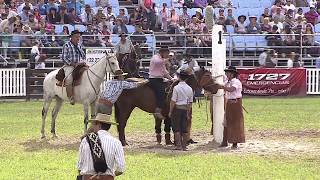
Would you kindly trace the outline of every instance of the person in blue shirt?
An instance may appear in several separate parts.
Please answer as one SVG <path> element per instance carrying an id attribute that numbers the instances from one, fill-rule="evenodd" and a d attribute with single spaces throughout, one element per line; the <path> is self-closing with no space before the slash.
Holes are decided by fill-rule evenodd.
<path id="1" fill-rule="evenodd" d="M 81 13 L 82 4 L 79 2 L 76 1 L 78 0 L 70 0 L 72 1 L 67 3 L 67 7 L 68 11 L 72 8 L 74 8 L 76 10 L 76 14 L 79 16 Z"/>

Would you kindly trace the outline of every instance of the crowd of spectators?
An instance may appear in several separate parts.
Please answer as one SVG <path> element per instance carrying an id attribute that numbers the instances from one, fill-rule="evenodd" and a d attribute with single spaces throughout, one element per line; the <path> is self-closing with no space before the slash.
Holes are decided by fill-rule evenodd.
<path id="1" fill-rule="evenodd" d="M 10 47 L 32 47 L 34 40 L 37 40 L 41 46 L 48 47 L 60 47 L 68 40 L 68 36 L 70 30 L 66 24 L 76 25 L 81 23 L 85 28 L 84 34 L 83 43 L 85 47 L 107 46 L 112 46 L 110 35 L 115 34 L 128 33 L 127 25 L 137 26 L 134 34 L 143 36 L 146 33 L 158 31 L 170 34 L 183 34 L 188 36 L 175 38 L 171 37 L 171 40 L 176 40 L 176 45 L 183 46 L 198 47 L 189 49 L 192 54 L 197 54 L 201 56 L 204 54 L 210 54 L 210 48 L 211 40 L 211 36 L 199 36 L 194 34 L 203 34 L 210 33 L 210 28 L 204 16 L 206 9 L 209 5 L 218 10 L 218 13 L 213 13 L 213 24 L 223 25 L 227 33 L 227 27 L 233 27 L 235 33 L 244 34 L 271 34 L 266 37 L 269 46 L 288 45 L 286 46 L 300 45 L 302 36 L 302 41 L 303 45 L 314 45 L 314 26 L 318 23 L 320 4 L 317 0 L 282 0 L 276 0 L 272 6 L 264 9 L 260 16 L 249 16 L 246 13 L 235 18 L 234 11 L 237 11 L 231 0 L 178 0 L 166 1 L 160 4 L 157 3 L 153 0 L 139 0 L 137 6 L 132 13 L 128 14 L 125 8 L 115 8 L 110 5 L 110 0 L 97 0 L 94 7 L 81 1 L 75 0 L 21 0 L 0 0 L 0 12 L 1 16 L 0 23 L 1 43 L 3 48 L 2 55 L 8 57 L 8 51 L 4 48 L 9 47 L 10 54 L 17 55 L 27 55 L 30 49 L 19 49 Z M 45 53 L 59 55 L 59 49 L 57 48 L 47 48 Z M 55 24 L 63 26 L 62 32 L 57 32 Z M 310 8 L 307 12 L 303 12 L 303 9 L 299 6 L 309 6 Z M 139 38 L 139 44 L 144 44 L 146 40 L 145 38 Z M 197 8 L 194 14 L 190 14 L 189 8 Z M 13 36 L 17 34 L 30 36 Z M 136 41 L 133 37 L 131 41 Z M 276 35 L 281 33 L 285 35 Z"/>

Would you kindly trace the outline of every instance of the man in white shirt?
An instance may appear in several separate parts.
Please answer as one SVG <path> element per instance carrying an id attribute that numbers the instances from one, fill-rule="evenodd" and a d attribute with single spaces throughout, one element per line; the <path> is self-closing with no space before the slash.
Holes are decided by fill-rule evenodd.
<path id="1" fill-rule="evenodd" d="M 77 166 L 79 173 L 78 179 L 102 179 L 113 180 L 115 176 L 121 175 L 125 170 L 125 164 L 124 153 L 122 145 L 120 141 L 112 136 L 108 131 L 112 125 L 119 125 L 112 121 L 110 115 L 98 113 L 94 119 L 90 120 L 92 123 L 92 127 L 90 128 L 93 132 L 87 134 L 82 140 L 79 149 L 79 158 Z"/>
<path id="2" fill-rule="evenodd" d="M 82 22 L 86 25 L 88 24 L 92 24 L 93 19 L 94 17 L 94 13 L 93 15 L 92 10 L 90 6 L 91 5 L 86 4 L 88 5 L 85 5 L 85 12 L 82 13 L 80 17 L 81 17 Z"/>
<path id="3" fill-rule="evenodd" d="M 193 59 L 192 60 L 192 55 L 187 53 L 185 56 L 185 60 L 177 71 L 178 74 L 181 70 L 184 70 L 190 72 L 188 73 L 194 74 L 194 72 L 200 70 L 200 66 L 199 66 L 197 61 Z"/>
<path id="4" fill-rule="evenodd" d="M 34 62 L 35 64 L 35 69 L 43 69 L 45 68 L 45 64 L 44 60 L 45 56 L 41 55 L 39 49 L 40 44 L 37 40 L 35 43 L 34 41 L 34 46 L 32 46 L 31 53 L 31 62 Z"/>
<path id="5" fill-rule="evenodd" d="M 270 57 L 269 53 L 270 55 L 270 50 L 272 49 L 269 49 L 265 48 L 263 52 L 259 55 L 259 63 L 260 67 L 265 67 L 266 66 L 266 62 L 269 55 Z"/>
<path id="6" fill-rule="evenodd" d="M 317 5 L 317 0 L 310 0 L 309 3 L 309 7 L 313 6 L 316 7 Z"/>
<path id="7" fill-rule="evenodd" d="M 193 91 L 191 87 L 185 82 L 189 77 L 188 73 L 184 71 L 180 71 L 180 73 L 178 73 L 179 80 L 180 80 L 179 84 L 174 87 L 170 104 L 170 108 L 169 117 L 171 117 L 172 122 L 172 126 L 174 133 L 174 137 L 176 145 L 176 149 L 186 151 L 187 149 L 186 147 L 188 139 L 188 120 L 190 113 L 193 100 Z"/>
<path id="8" fill-rule="evenodd" d="M 287 4 L 283 7 L 286 11 L 286 12 L 290 9 L 294 10 L 292 11 L 295 12 L 296 8 L 294 5 L 294 3 L 293 5 L 291 0 L 287 0 L 286 3 Z"/>
<path id="9" fill-rule="evenodd" d="M 24 4 L 23 2 L 17 9 L 17 13 L 20 14 L 25 6 L 29 7 L 31 11 L 32 9 L 33 11 L 33 6 L 30 2 L 30 0 L 24 0 Z"/>
<path id="10" fill-rule="evenodd" d="M 121 38 L 119 42 L 115 47 L 115 52 L 119 63 L 119 67 L 122 68 L 125 66 L 124 58 L 127 56 L 127 59 L 130 53 L 135 52 L 134 47 L 130 39 L 128 39 L 126 34 L 124 33 L 123 33 L 118 36 Z"/>

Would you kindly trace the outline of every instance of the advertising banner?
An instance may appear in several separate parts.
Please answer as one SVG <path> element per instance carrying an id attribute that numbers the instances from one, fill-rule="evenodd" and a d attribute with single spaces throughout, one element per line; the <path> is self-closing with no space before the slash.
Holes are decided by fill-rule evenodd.
<path id="1" fill-rule="evenodd" d="M 100 59 L 106 55 L 106 51 L 108 53 L 112 53 L 112 49 L 110 48 L 102 48 L 104 49 L 100 48 L 102 49 L 86 49 L 86 61 L 87 65 L 91 66 L 92 65 L 98 61 Z"/>
<path id="2" fill-rule="evenodd" d="M 243 95 L 260 96 L 306 96 L 307 87 L 306 82 L 306 69 L 302 68 L 279 69 L 273 68 L 258 68 L 254 69 L 239 69 L 239 79 L 241 80 L 243 87 Z"/>

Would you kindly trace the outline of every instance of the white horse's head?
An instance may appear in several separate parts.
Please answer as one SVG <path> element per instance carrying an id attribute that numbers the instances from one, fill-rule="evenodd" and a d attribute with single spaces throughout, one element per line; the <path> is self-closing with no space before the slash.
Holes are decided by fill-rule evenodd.
<path id="1" fill-rule="evenodd" d="M 120 70 L 119 64 L 116 56 L 114 55 L 116 54 L 111 53 L 113 54 L 109 53 L 106 53 L 106 57 L 105 55 L 106 61 L 106 72 L 109 72 L 113 74 L 118 70 Z"/>

